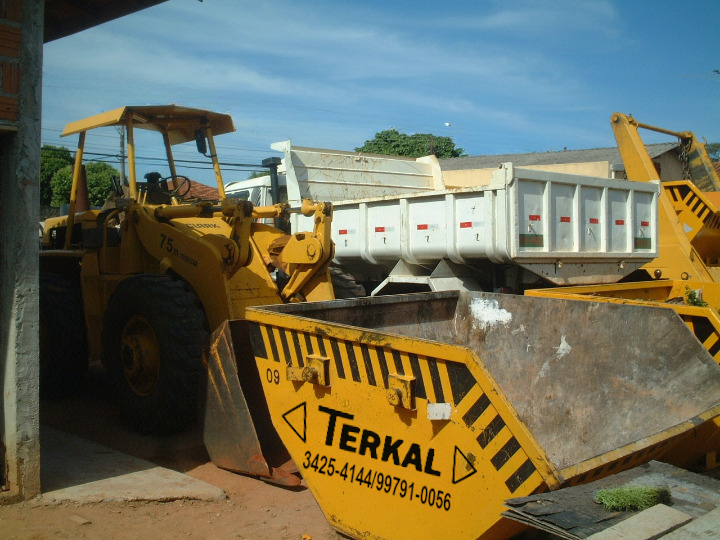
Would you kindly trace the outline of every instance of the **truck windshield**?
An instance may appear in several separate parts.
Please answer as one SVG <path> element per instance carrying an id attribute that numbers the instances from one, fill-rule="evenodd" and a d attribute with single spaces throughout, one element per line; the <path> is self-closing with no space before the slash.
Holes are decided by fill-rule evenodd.
<path id="1" fill-rule="evenodd" d="M 250 199 L 249 198 L 250 194 L 249 190 L 240 190 L 236 191 L 226 192 L 226 196 L 230 198 L 246 200 Z"/>

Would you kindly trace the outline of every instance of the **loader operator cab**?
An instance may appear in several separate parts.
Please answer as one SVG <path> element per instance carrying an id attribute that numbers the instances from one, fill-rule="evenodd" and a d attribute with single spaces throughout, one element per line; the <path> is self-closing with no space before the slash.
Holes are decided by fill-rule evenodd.
<path id="1" fill-rule="evenodd" d="M 159 172 L 154 171 L 144 174 L 145 182 L 138 184 L 138 190 L 140 195 L 146 197 L 147 202 L 158 205 L 165 204 L 173 204 L 173 199 L 181 199 L 188 195 L 191 187 L 191 180 L 185 176 L 180 175 L 163 177 Z M 172 185 L 178 186 L 170 189 Z"/>
<path id="2" fill-rule="evenodd" d="M 67 216 L 47 221 L 45 228 L 45 245 L 50 245 L 50 229 L 57 229 L 54 233 L 55 237 L 62 237 L 62 246 L 52 242 L 53 247 L 67 248 L 82 243 L 76 235 L 76 220 L 88 221 L 80 227 L 83 231 L 97 221 L 93 215 L 77 216 L 79 187 L 85 183 L 83 172 L 83 158 L 86 136 L 89 131 L 104 127 L 115 127 L 123 129 L 127 138 L 128 180 L 126 192 L 121 196 L 116 185 L 115 195 L 141 204 L 164 205 L 177 205 L 189 192 L 192 184 L 189 178 L 178 173 L 172 149 L 174 145 L 195 141 L 198 151 L 210 159 L 214 175 L 217 181 L 220 200 L 225 198 L 222 175 L 214 143 L 214 136 L 235 131 L 230 115 L 172 105 L 160 106 L 143 106 L 123 107 L 68 124 L 61 136 L 80 135 L 73 170 L 73 179 L 70 197 L 70 207 Z M 136 136 L 139 131 L 159 133 L 165 149 L 165 161 L 169 170 L 167 176 L 154 170 L 145 174 L 143 180 L 138 181 L 136 169 Z M 72 234 L 64 233 L 72 230 Z"/>

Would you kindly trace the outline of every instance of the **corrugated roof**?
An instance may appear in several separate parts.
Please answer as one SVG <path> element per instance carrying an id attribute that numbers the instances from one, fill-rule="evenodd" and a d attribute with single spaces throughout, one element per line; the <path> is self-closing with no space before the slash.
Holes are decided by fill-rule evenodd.
<path id="1" fill-rule="evenodd" d="M 537 153 L 476 156 L 440 159 L 441 170 L 465 170 L 494 168 L 505 162 L 512 162 L 517 166 L 551 165 L 556 164 L 582 163 L 606 161 L 612 165 L 623 163 L 617 147 L 576 150 L 569 150 Z M 679 146 L 679 143 L 658 143 L 646 145 L 650 157 L 654 158 Z"/>

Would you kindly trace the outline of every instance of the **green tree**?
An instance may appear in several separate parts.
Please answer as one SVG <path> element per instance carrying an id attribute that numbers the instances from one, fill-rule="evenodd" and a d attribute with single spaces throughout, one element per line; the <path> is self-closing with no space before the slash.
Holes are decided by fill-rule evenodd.
<path id="1" fill-rule="evenodd" d="M 102 206 L 112 189 L 112 176 L 120 176 L 119 171 L 109 164 L 101 162 L 89 162 L 85 165 L 87 176 L 89 199 L 91 206 Z M 52 206 L 59 206 L 69 202 L 72 183 L 72 166 L 67 166 L 57 171 L 51 180 L 52 190 Z"/>
<path id="2" fill-rule="evenodd" d="M 73 157 L 71 153 L 67 148 L 49 145 L 43 145 L 41 149 L 40 193 L 41 197 L 40 204 L 44 206 L 50 205 L 53 196 L 51 181 L 56 172 L 63 168 L 73 164 Z"/>
<path id="3" fill-rule="evenodd" d="M 450 137 L 440 137 L 429 134 L 419 134 L 409 135 L 399 132 L 395 128 L 376 133 L 375 138 L 371 140 L 366 140 L 363 146 L 354 149 L 359 152 L 408 157 L 415 158 L 433 154 L 439 158 L 459 157 L 465 155 L 463 148 L 456 148 L 454 143 Z"/>
<path id="4" fill-rule="evenodd" d="M 706 146 L 706 150 L 711 160 L 716 162 L 720 162 L 720 143 L 707 143 Z"/>

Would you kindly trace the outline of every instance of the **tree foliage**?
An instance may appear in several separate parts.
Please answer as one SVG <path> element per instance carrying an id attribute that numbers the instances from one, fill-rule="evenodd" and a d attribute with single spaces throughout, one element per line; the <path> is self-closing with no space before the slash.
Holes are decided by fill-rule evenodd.
<path id="1" fill-rule="evenodd" d="M 711 160 L 716 162 L 720 162 L 720 143 L 707 143 L 706 146 L 706 150 Z"/>
<path id="2" fill-rule="evenodd" d="M 112 176 L 120 176 L 119 170 L 108 164 L 101 162 L 88 162 L 85 166 L 86 170 L 88 187 L 89 199 L 91 206 L 102 206 L 112 189 Z M 52 191 L 52 206 L 60 206 L 69 202 L 72 183 L 72 166 L 66 166 L 56 172 L 51 181 Z"/>
<path id="3" fill-rule="evenodd" d="M 41 149 L 40 191 L 41 198 L 40 203 L 43 207 L 51 204 L 53 192 L 52 191 L 51 181 L 56 172 L 63 168 L 73 164 L 73 157 L 71 153 L 67 148 L 48 145 L 43 145 Z"/>
<path id="4" fill-rule="evenodd" d="M 69 202 L 72 180 L 72 166 L 66 166 L 55 173 L 51 180 L 51 187 L 52 191 L 51 206 L 58 207 Z"/>
<path id="5" fill-rule="evenodd" d="M 409 135 L 399 132 L 394 128 L 376 133 L 375 138 L 371 140 L 366 140 L 363 146 L 354 149 L 359 152 L 409 157 L 415 158 L 433 154 L 439 158 L 459 157 L 465 155 L 463 148 L 456 148 L 454 143 L 450 137 L 440 136 L 435 136 L 431 134 L 417 134 Z"/>

